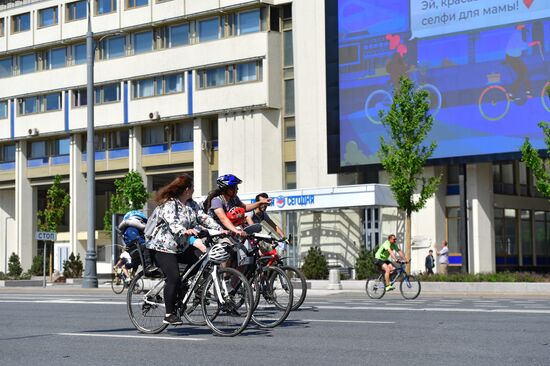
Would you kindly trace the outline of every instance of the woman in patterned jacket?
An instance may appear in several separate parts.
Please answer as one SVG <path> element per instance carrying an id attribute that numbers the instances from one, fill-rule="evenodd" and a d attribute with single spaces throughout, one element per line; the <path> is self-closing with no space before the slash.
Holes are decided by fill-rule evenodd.
<path id="1" fill-rule="evenodd" d="M 146 244 L 147 248 L 154 251 L 155 261 L 166 277 L 166 283 L 164 289 L 164 295 L 166 310 L 165 318 L 163 320 L 164 324 L 180 325 L 184 323 L 175 312 L 175 304 L 177 300 L 177 295 L 180 291 L 179 270 L 178 262 L 191 265 L 197 261 L 200 255 L 206 248 L 200 239 L 194 238 L 198 233 L 197 227 L 203 227 L 218 230 L 223 230 L 214 220 L 200 209 L 198 204 L 191 199 L 194 191 L 192 178 L 188 174 L 183 174 L 159 190 L 156 199 L 157 205 L 157 223 L 150 240 Z"/>

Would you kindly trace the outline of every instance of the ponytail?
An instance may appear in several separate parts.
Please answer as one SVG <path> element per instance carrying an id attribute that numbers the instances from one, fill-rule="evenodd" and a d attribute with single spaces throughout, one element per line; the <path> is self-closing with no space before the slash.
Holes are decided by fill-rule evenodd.
<path id="1" fill-rule="evenodd" d="M 209 193 L 203 204 L 204 211 L 207 213 L 211 206 L 211 202 L 213 198 L 218 196 L 222 194 L 222 189 L 218 188 Z"/>

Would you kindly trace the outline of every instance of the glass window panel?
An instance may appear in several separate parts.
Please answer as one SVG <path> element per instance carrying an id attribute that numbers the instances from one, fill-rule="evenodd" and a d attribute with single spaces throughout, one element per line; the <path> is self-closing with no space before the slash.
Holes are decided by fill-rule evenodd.
<path id="1" fill-rule="evenodd" d="M 57 68 L 64 67 L 66 63 L 66 48 L 62 48 L 52 49 L 50 52 L 50 68 L 54 69 Z"/>
<path id="2" fill-rule="evenodd" d="M 155 78 L 155 81 L 156 95 L 163 95 L 163 78 L 161 77 L 157 78 Z"/>
<path id="3" fill-rule="evenodd" d="M 238 14 L 238 33 L 239 35 L 257 32 L 261 31 L 260 30 L 260 9 L 244 12 Z"/>
<path id="4" fill-rule="evenodd" d="M 56 6 L 51 8 L 43 9 L 39 10 L 39 24 L 41 27 L 45 27 L 57 24 L 57 10 Z"/>
<path id="5" fill-rule="evenodd" d="M 191 123 L 178 123 L 175 127 L 175 141 L 180 142 L 189 142 L 193 141 L 193 124 Z"/>
<path id="6" fill-rule="evenodd" d="M 164 126 L 154 126 L 150 127 L 146 127 L 144 130 L 144 145 L 149 145 L 162 144 L 166 142 L 165 140 L 164 133 Z"/>
<path id="7" fill-rule="evenodd" d="M 293 79 L 289 80 L 285 80 L 284 82 L 285 86 L 285 116 L 292 115 L 296 114 L 295 113 L 294 94 L 294 80 Z"/>
<path id="8" fill-rule="evenodd" d="M 80 0 L 82 1 L 78 1 L 71 3 L 67 4 L 68 10 L 68 19 L 71 20 L 83 19 L 87 17 L 87 5 L 86 0 Z"/>
<path id="9" fill-rule="evenodd" d="M 171 93 L 182 92 L 183 90 L 183 78 L 182 74 L 178 74 L 174 75 L 171 75 L 165 76 L 164 81 L 165 79 L 165 93 L 167 94 Z"/>
<path id="10" fill-rule="evenodd" d="M 114 149 L 121 148 L 125 148 L 129 146 L 129 130 L 120 130 L 122 131 L 118 131 L 110 133 L 110 148 Z"/>
<path id="11" fill-rule="evenodd" d="M 105 85 L 103 88 L 103 102 L 111 102 L 118 101 L 119 99 L 119 95 L 118 90 L 119 92 L 118 84 L 112 84 L 110 85 Z"/>
<path id="12" fill-rule="evenodd" d="M 507 164 L 502 164 L 502 182 L 508 184 L 512 184 L 514 183 L 513 170 L 513 164 L 511 163 L 505 163 Z"/>
<path id="13" fill-rule="evenodd" d="M 219 38 L 219 17 L 210 19 L 199 21 L 199 38 L 200 42 L 215 40 Z"/>
<path id="14" fill-rule="evenodd" d="M 97 14 L 105 14 L 116 11 L 116 1 L 114 0 L 96 0 L 96 10 Z"/>
<path id="15" fill-rule="evenodd" d="M 0 60 L 0 77 L 8 77 L 12 76 L 12 59 L 10 56 L 9 58 L 5 58 Z"/>
<path id="16" fill-rule="evenodd" d="M 0 104 L 0 118 L 7 118 L 7 109 L 8 105 L 7 101 L 1 101 Z"/>
<path id="17" fill-rule="evenodd" d="M 14 17 L 14 31 L 17 32 L 21 32 L 30 30 L 30 13 L 24 13 L 26 14 L 21 14 Z"/>
<path id="18" fill-rule="evenodd" d="M 142 32 L 134 34 L 134 54 L 138 54 L 152 51 L 153 43 L 153 32 L 151 31 L 145 31 L 147 32 Z"/>
<path id="19" fill-rule="evenodd" d="M 15 158 L 16 148 L 15 144 L 11 144 L 13 145 L 7 145 L 3 147 L 3 161 L 6 162 L 11 162 L 15 161 Z"/>
<path id="20" fill-rule="evenodd" d="M 225 85 L 226 84 L 225 71 L 225 67 L 218 67 L 220 68 L 215 68 L 206 70 L 207 86 L 208 87 L 212 87 L 216 86 Z"/>
<path id="21" fill-rule="evenodd" d="M 86 48 L 86 44 L 85 43 L 83 44 L 74 45 L 73 48 L 73 54 L 74 64 L 83 64 L 87 62 Z"/>
<path id="22" fill-rule="evenodd" d="M 236 65 L 237 71 L 237 82 L 241 82 L 252 81 L 257 80 L 256 67 L 257 63 L 255 62 L 248 62 L 250 63 L 238 64 Z"/>
<path id="23" fill-rule="evenodd" d="M 289 162 L 285 163 L 286 168 L 286 172 L 289 173 L 295 173 L 296 171 L 296 162 Z"/>
<path id="24" fill-rule="evenodd" d="M 66 138 L 64 139 L 60 139 L 55 141 L 56 145 L 56 149 L 57 155 L 69 155 L 70 151 L 70 138 Z"/>
<path id="25" fill-rule="evenodd" d="M 284 46 L 284 66 L 287 67 L 293 66 L 293 46 L 292 35 L 292 31 L 285 31 L 284 34 L 284 40 L 283 38 Z"/>
<path id="26" fill-rule="evenodd" d="M 189 44 L 189 24 L 182 24 L 184 25 L 170 26 L 170 47 L 174 47 Z"/>
<path id="27" fill-rule="evenodd" d="M 20 74 L 25 74 L 34 72 L 36 69 L 36 57 L 34 53 L 33 54 L 29 54 L 20 56 L 19 59 L 19 64 Z"/>
<path id="28" fill-rule="evenodd" d="M 73 92 L 73 106 L 76 107 L 83 106 L 87 105 L 87 91 L 86 89 L 82 89 Z"/>
<path id="29" fill-rule="evenodd" d="M 107 41 L 108 47 L 108 58 L 113 59 L 111 58 L 116 58 L 125 56 L 125 36 L 120 36 L 122 37 L 118 37 L 112 38 Z"/>
<path id="30" fill-rule="evenodd" d="M 28 97 L 23 99 L 23 114 L 28 114 L 37 112 L 37 97 Z"/>
<path id="31" fill-rule="evenodd" d="M 46 151 L 46 141 L 36 141 L 31 143 L 31 158 L 36 158 L 45 157 L 47 156 Z"/>
<path id="32" fill-rule="evenodd" d="M 48 111 L 61 109 L 60 102 L 60 93 L 52 93 L 54 94 L 50 94 L 46 95 L 45 99 L 46 103 L 46 110 Z"/>
<path id="33" fill-rule="evenodd" d="M 145 80 L 140 80 L 135 82 L 135 86 L 134 95 L 137 98 L 149 97 L 154 96 L 154 79 L 143 79 Z"/>

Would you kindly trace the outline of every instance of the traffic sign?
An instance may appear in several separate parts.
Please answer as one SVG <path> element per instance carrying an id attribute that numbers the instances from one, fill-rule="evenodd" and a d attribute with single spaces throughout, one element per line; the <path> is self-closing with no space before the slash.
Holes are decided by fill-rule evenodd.
<path id="1" fill-rule="evenodd" d="M 36 232 L 36 240 L 49 241 L 56 241 L 57 237 L 57 232 Z"/>

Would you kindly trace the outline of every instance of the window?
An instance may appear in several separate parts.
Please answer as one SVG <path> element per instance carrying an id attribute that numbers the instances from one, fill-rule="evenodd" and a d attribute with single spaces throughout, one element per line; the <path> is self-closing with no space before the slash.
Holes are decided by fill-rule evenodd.
<path id="1" fill-rule="evenodd" d="M 292 30 L 288 30 L 290 31 L 284 31 L 283 35 L 284 53 L 284 67 L 292 67 L 293 65 L 293 49 Z"/>
<path id="2" fill-rule="evenodd" d="M 117 0 L 96 0 L 95 3 L 96 15 L 101 15 L 111 13 L 116 11 L 116 8 Z"/>
<path id="3" fill-rule="evenodd" d="M 126 0 L 126 9 L 129 9 L 144 6 L 148 5 L 148 0 Z"/>
<path id="4" fill-rule="evenodd" d="M 228 65 L 197 71 L 198 83 L 199 89 L 221 86 L 230 84 L 247 82 L 261 80 L 262 61 L 254 61 L 254 62 L 232 65 Z"/>
<path id="5" fill-rule="evenodd" d="M 215 40 L 219 39 L 219 18 L 218 17 L 199 21 L 198 24 L 198 33 L 200 42 Z"/>
<path id="6" fill-rule="evenodd" d="M 12 33 L 17 33 L 26 31 L 30 30 L 30 12 L 27 12 L 27 13 L 16 15 L 11 18 L 12 20 Z"/>
<path id="7" fill-rule="evenodd" d="M 19 74 L 25 74 L 34 72 L 36 69 L 36 56 L 33 52 L 32 54 L 28 54 L 19 56 Z"/>
<path id="8" fill-rule="evenodd" d="M 295 119 L 292 117 L 288 118 L 284 118 L 284 122 L 285 140 L 296 140 L 296 136 Z"/>
<path id="9" fill-rule="evenodd" d="M 61 139 L 57 139 L 53 141 L 53 156 L 65 156 L 70 154 L 70 138 L 63 138 Z"/>
<path id="10" fill-rule="evenodd" d="M 285 80 L 284 83 L 285 91 L 284 89 L 285 94 L 285 98 L 284 113 L 285 116 L 292 116 L 295 114 L 294 93 L 294 79 L 289 79 L 291 80 Z"/>
<path id="11" fill-rule="evenodd" d="M 260 30 L 260 12 L 259 8 L 254 10 L 240 13 L 237 14 L 237 34 L 240 35 L 257 32 L 261 31 Z"/>
<path id="12" fill-rule="evenodd" d="M 237 74 L 236 79 L 237 84 L 240 82 L 255 81 L 259 79 L 259 74 L 257 71 L 258 62 L 248 62 L 250 63 L 237 64 L 236 67 Z"/>
<path id="13" fill-rule="evenodd" d="M 109 149 L 113 149 L 128 148 L 129 146 L 129 130 L 120 130 L 116 131 L 113 131 L 109 133 Z"/>
<path id="14" fill-rule="evenodd" d="M 79 107 L 87 105 L 87 90 L 85 89 L 78 89 L 80 90 L 75 90 L 72 92 L 73 98 L 73 104 L 72 102 L 73 107 Z"/>
<path id="15" fill-rule="evenodd" d="M 107 39 L 102 42 L 101 55 L 101 59 L 111 59 L 125 56 L 126 40 L 126 36 L 120 36 Z"/>
<path id="16" fill-rule="evenodd" d="M 15 144 L 11 144 L 7 145 L 3 145 L 0 149 L 0 162 L 14 162 L 15 160 L 16 146 Z"/>
<path id="17" fill-rule="evenodd" d="M 174 135 L 172 141 L 175 142 L 192 142 L 193 140 L 193 123 L 191 122 L 185 122 L 181 123 L 177 123 L 174 127 Z"/>
<path id="18" fill-rule="evenodd" d="M 28 98 L 23 98 L 19 100 L 19 114 L 30 114 L 35 113 L 38 111 L 37 106 L 37 102 L 38 98 L 36 97 L 26 97 Z"/>
<path id="19" fill-rule="evenodd" d="M 84 19 L 87 17 L 87 4 L 86 0 L 79 0 L 81 1 L 76 1 L 71 3 L 67 3 L 66 6 L 66 21 L 71 21 L 75 20 Z"/>
<path id="20" fill-rule="evenodd" d="M 169 27 L 169 47 L 175 47 L 189 44 L 189 24 L 183 24 L 181 25 L 175 25 Z"/>
<path id="21" fill-rule="evenodd" d="M 31 159 L 40 158 L 44 158 L 48 156 L 47 151 L 47 141 L 43 140 L 44 141 L 34 141 L 30 142 L 30 157 Z"/>
<path id="22" fill-rule="evenodd" d="M 42 111 L 47 111 L 60 110 L 61 108 L 61 93 L 53 93 L 47 95 L 43 97 L 42 104 Z"/>
<path id="23" fill-rule="evenodd" d="M 4 18 L 0 18 L 0 37 L 3 37 L 4 35 Z"/>
<path id="24" fill-rule="evenodd" d="M 0 119 L 4 119 L 8 117 L 8 101 L 0 101 Z"/>
<path id="25" fill-rule="evenodd" d="M 22 115 L 31 114 L 41 112 L 60 110 L 61 108 L 61 93 L 57 92 L 45 95 L 37 96 L 33 96 L 22 98 L 18 100 L 19 106 L 19 114 Z"/>
<path id="26" fill-rule="evenodd" d="M 507 194 L 511 195 L 515 194 L 514 180 L 514 162 L 495 162 L 493 165 L 493 185 L 494 193 Z"/>
<path id="27" fill-rule="evenodd" d="M 296 184 L 296 162 L 285 162 L 285 188 L 288 189 L 295 189 L 297 185 Z"/>
<path id="28" fill-rule="evenodd" d="M 79 64 L 83 64 L 87 62 L 86 45 L 84 42 L 83 44 L 79 44 L 75 45 L 72 46 L 72 54 L 73 64 L 77 65 Z"/>
<path id="29" fill-rule="evenodd" d="M 158 77 L 145 79 L 134 81 L 133 86 L 133 96 L 135 99 L 154 96 L 158 96 L 172 93 L 183 92 L 183 74 L 173 74 Z"/>
<path id="30" fill-rule="evenodd" d="M 120 86 L 117 82 L 117 84 L 110 84 L 95 88 L 95 103 L 98 104 L 113 102 L 116 102 L 120 100 Z"/>
<path id="31" fill-rule="evenodd" d="M 8 77 L 12 76 L 12 59 L 13 58 L 9 57 L 8 58 L 0 59 L 0 78 Z"/>
<path id="32" fill-rule="evenodd" d="M 169 129 L 164 126 L 152 126 L 150 127 L 145 127 L 143 131 L 143 145 L 146 146 L 164 144 L 168 142 Z"/>
<path id="33" fill-rule="evenodd" d="M 58 7 L 52 7 L 50 8 L 42 9 L 38 11 L 38 26 L 41 27 L 47 27 L 52 26 L 58 24 Z"/>
<path id="34" fill-rule="evenodd" d="M 144 31 L 146 32 L 135 33 L 133 37 L 133 42 L 134 54 L 138 54 L 153 51 L 153 31 Z"/>
<path id="35" fill-rule="evenodd" d="M 58 48 L 49 50 L 49 63 L 48 67 L 49 69 L 53 69 L 63 67 L 66 65 L 66 48 L 64 47 L 62 48 Z"/>

